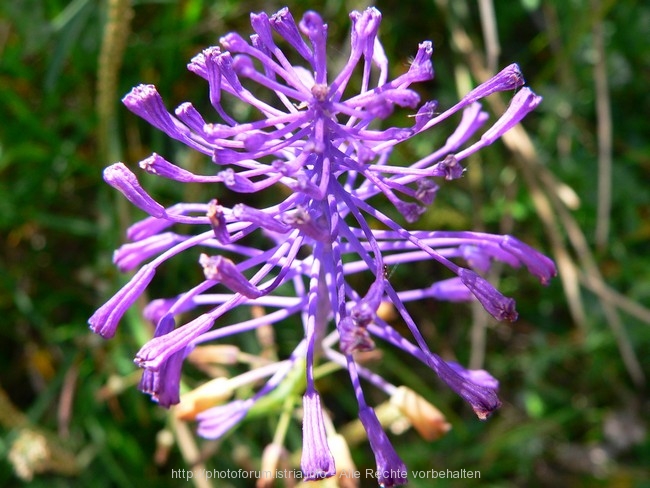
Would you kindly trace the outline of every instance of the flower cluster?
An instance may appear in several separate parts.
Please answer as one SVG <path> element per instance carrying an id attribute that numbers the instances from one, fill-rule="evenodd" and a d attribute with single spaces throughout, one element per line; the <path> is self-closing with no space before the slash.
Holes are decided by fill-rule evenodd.
<path id="1" fill-rule="evenodd" d="M 406 230 L 398 220 L 414 223 L 434 201 L 440 180 L 453 180 L 464 175 L 463 160 L 499 138 L 537 106 L 542 99 L 525 86 L 518 65 L 510 65 L 444 111 L 433 101 L 422 102 L 410 85 L 433 78 L 432 42 L 422 41 L 407 71 L 389 81 L 387 59 L 378 37 L 381 15 L 376 8 L 351 13 L 350 56 L 337 74 L 327 72 L 327 26 L 316 12 L 306 12 L 297 24 L 286 7 L 273 15 L 252 14 L 250 40 L 231 32 L 220 39 L 220 46 L 207 48 L 192 59 L 187 68 L 207 81 L 215 117 L 206 119 L 188 102 L 169 112 L 154 85 L 137 85 L 123 100 L 127 108 L 170 137 L 211 158 L 215 171 L 207 175 L 195 174 L 154 153 L 139 164 L 144 171 L 183 183 L 210 183 L 235 193 L 252 194 L 274 186 L 278 202 L 261 209 L 242 202 L 230 208 L 218 202 L 179 203 L 166 208 L 149 195 L 126 165 L 118 162 L 105 170 L 104 179 L 149 216 L 128 228 L 129 242 L 115 252 L 114 261 L 121 271 L 137 270 L 131 280 L 89 319 L 91 329 L 107 339 L 113 336 L 124 313 L 148 287 L 160 265 L 180 254 L 195 249 L 204 279 L 177 296 L 152 300 L 143 313 L 156 325 L 153 337 L 137 354 L 135 361 L 144 371 L 140 388 L 165 408 L 178 403 L 181 371 L 185 358 L 200 345 L 299 316 L 305 333 L 289 357 L 257 366 L 237 377 L 212 379 L 212 404 L 195 407 L 199 435 L 218 439 L 248 415 L 255 406 L 297 372 L 304 378 L 302 469 L 308 479 L 326 478 L 336 473 L 330 424 L 315 383 L 314 367 L 330 361 L 348 370 L 362 423 L 376 458 L 377 473 L 392 473 L 378 480 L 383 487 L 403 484 L 405 468 L 384 431 L 373 407 L 364 398 L 361 379 L 397 398 L 403 398 L 404 388 L 391 384 L 356 361 L 359 352 L 373 350 L 376 340 L 406 351 L 431 369 L 484 419 L 500 406 L 496 380 L 485 371 L 472 371 L 444 360 L 431 351 L 404 303 L 425 299 L 467 301 L 476 299 L 497 320 L 516 320 L 515 301 L 501 294 L 483 277 L 494 261 L 525 267 L 545 285 L 556 272 L 551 260 L 513 237 L 474 232 Z M 433 128 L 458 112 L 461 120 L 443 145 L 411 165 L 391 165 L 388 159 L 395 145 Z M 396 290 L 386 274 L 390 266 L 434 259 L 454 276 L 419 289 Z M 478 101 L 494 92 L 516 91 L 506 111 L 483 132 L 488 118 Z M 234 308 L 264 306 L 268 313 L 233 324 L 220 319 Z M 397 106 L 410 110 L 409 126 L 380 128 L 376 122 L 389 117 Z M 377 310 L 389 302 L 411 334 L 407 338 L 390 325 Z M 251 106 L 255 120 L 241 123 L 229 111 L 233 101 Z M 390 217 L 369 202 L 380 193 L 398 212 Z M 372 278 L 366 290 L 354 289 L 350 276 L 365 272 Z M 256 385 L 251 396 L 228 401 L 234 389 L 243 384 Z M 259 231 L 267 246 L 251 245 L 248 237 Z M 293 48 L 292 61 L 280 50 L 277 40 Z M 175 224 L 197 232 L 178 233 Z M 361 87 L 349 94 L 353 82 Z"/>

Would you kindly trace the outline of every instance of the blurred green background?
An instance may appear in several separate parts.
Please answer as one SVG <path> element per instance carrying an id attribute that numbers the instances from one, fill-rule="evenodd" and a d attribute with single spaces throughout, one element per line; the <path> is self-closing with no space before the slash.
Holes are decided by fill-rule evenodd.
<path id="1" fill-rule="evenodd" d="M 550 254 L 560 266 L 560 276 L 546 289 L 525 273 L 506 269 L 494 274 L 503 292 L 517 299 L 520 318 L 515 324 L 495 324 L 472 306 L 422 303 L 412 307 L 433 350 L 464 364 L 485 367 L 501 380 L 502 409 L 486 422 L 478 422 L 469 408 L 411 359 L 389 350 L 374 368 L 395 383 L 411 386 L 445 412 L 454 429 L 441 440 L 426 443 L 412 431 L 390 437 L 410 469 L 480 470 L 481 482 L 440 480 L 434 486 L 649 486 L 648 387 L 650 347 L 650 48 L 650 6 L 647 2 L 594 0 L 495 2 L 490 16 L 490 2 L 438 0 L 406 2 L 377 1 L 384 18 L 380 35 L 391 63 L 391 75 L 402 73 L 423 39 L 434 41 L 436 79 L 418 88 L 424 99 L 438 99 L 443 107 L 505 65 L 518 61 L 531 89 L 545 97 L 542 105 L 519 129 L 472 160 L 465 179 L 444 185 L 438 200 L 418 225 L 428 228 L 474 229 L 512 234 Z M 250 34 L 249 11 L 275 12 L 286 3 L 298 20 L 308 7 L 320 11 L 330 26 L 330 59 L 345 55 L 350 10 L 366 8 L 367 3 L 337 0 L 323 2 L 179 1 L 17 0 L 0 4 L 0 346 L 0 486 L 252 486 L 252 481 L 188 482 L 171 479 L 171 469 L 188 469 L 199 460 L 208 468 L 258 467 L 260 453 L 271 440 L 273 419 L 246 423 L 220 443 L 200 441 L 191 436 L 192 424 L 178 424 L 135 388 L 140 374 L 131 360 L 148 333 L 135 312 L 126 318 L 114 340 L 104 341 L 88 332 L 86 320 L 124 281 L 111 263 L 112 252 L 123 240 L 123 229 L 138 216 L 101 178 L 102 168 L 119 159 L 133 166 L 153 151 L 185 161 L 195 158 L 129 113 L 118 101 L 137 83 L 155 83 L 170 108 L 189 100 L 208 114 L 206 84 L 184 68 L 191 57 L 229 31 Z M 339 426 L 355 416 L 344 375 L 320 385 Z M 169 202 L 198 198 L 186 189 L 144 177 L 151 192 Z M 366 441 L 352 447 L 358 469 L 374 467 Z M 406 159 L 431 150 L 436 134 L 401 151 Z M 171 269 L 169 282 L 159 285 L 162 294 L 178 293 L 183 269 Z M 402 266 L 395 269 L 390 281 L 430 279 Z M 498 114 L 508 99 L 493 97 L 487 107 Z M 411 486 L 431 486 L 431 482 L 411 481 Z M 292 433 L 299 439 L 299 422 Z"/>

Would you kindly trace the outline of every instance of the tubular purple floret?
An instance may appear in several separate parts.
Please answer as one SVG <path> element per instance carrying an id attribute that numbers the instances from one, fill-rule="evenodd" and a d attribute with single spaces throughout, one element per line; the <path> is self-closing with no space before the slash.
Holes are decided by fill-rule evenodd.
<path id="1" fill-rule="evenodd" d="M 229 32 L 220 38 L 219 41 L 220 44 L 223 49 L 236 53 L 240 52 L 243 53 L 248 53 L 251 46 L 241 35 L 235 32 Z"/>
<path id="2" fill-rule="evenodd" d="M 358 415 L 367 434 L 373 452 L 375 457 L 379 484 L 383 487 L 391 487 L 405 485 L 408 481 L 408 474 L 406 466 L 396 452 L 381 425 L 373 409 L 367 405 L 360 408 Z"/>
<path id="3" fill-rule="evenodd" d="M 187 237 L 170 232 L 166 232 L 149 237 L 135 242 L 124 244 L 113 253 L 113 263 L 117 265 L 118 269 L 123 272 L 132 270 L 138 266 L 144 261 L 169 249 L 175 245 L 187 239 Z"/>
<path id="4" fill-rule="evenodd" d="M 326 46 L 328 31 L 328 27 L 317 13 L 313 11 L 306 11 L 299 24 L 300 31 L 307 36 L 312 44 L 313 54 L 313 60 L 312 64 L 315 74 L 315 83 L 327 84 L 327 67 Z"/>
<path id="5" fill-rule="evenodd" d="M 196 133 L 204 137 L 204 129 L 206 122 L 202 116 L 190 102 L 184 102 L 175 109 L 175 114 L 181 122 L 182 122 L 189 128 Z"/>
<path id="6" fill-rule="evenodd" d="M 488 371 L 480 369 L 478 370 L 473 370 L 467 369 L 458 363 L 450 361 L 446 361 L 446 364 L 451 367 L 454 371 L 462 377 L 471 382 L 482 387 L 498 391 L 499 385 L 498 380 L 491 375 Z"/>
<path id="7" fill-rule="evenodd" d="M 363 48 L 364 55 L 370 54 L 374 46 L 374 41 L 377 35 L 382 18 L 381 12 L 374 7 L 368 7 L 362 12 L 354 11 L 350 13 L 350 18 L 353 22 L 351 32 L 352 42 L 360 43 Z"/>
<path id="8" fill-rule="evenodd" d="M 491 388 L 487 388 L 467 380 L 456 373 L 453 368 L 449 367 L 445 362 L 442 362 L 443 366 L 437 372 L 440 377 L 458 394 L 469 403 L 480 420 L 485 420 L 502 405 L 496 394 L 495 390 Z"/>
<path id="9" fill-rule="evenodd" d="M 233 218 L 239 221 L 250 222 L 269 231 L 279 233 L 286 234 L 291 228 L 266 212 L 243 204 L 238 204 L 233 207 L 232 214 Z"/>
<path id="10" fill-rule="evenodd" d="M 198 414 L 197 417 L 198 422 L 197 433 L 202 437 L 209 439 L 218 439 L 221 437 L 243 420 L 254 402 L 249 399 L 244 400 L 236 400 L 223 405 L 219 405 L 208 409 Z"/>
<path id="11" fill-rule="evenodd" d="M 447 119 L 459 110 L 464 109 L 480 99 L 498 91 L 508 90 L 520 87 L 519 83 L 523 83 L 523 78 L 518 78 L 517 73 L 519 69 L 516 65 L 511 65 L 481 85 L 478 86 L 464 97 L 455 105 L 429 121 L 421 128 L 420 132 L 428 129 Z M 487 141 L 483 141 L 482 147 L 488 145 Z M 432 160 L 429 155 L 425 160 L 430 161 Z M 474 144 L 474 152 L 479 147 Z"/>
<path id="12" fill-rule="evenodd" d="M 143 317 L 151 322 L 155 325 L 166 315 L 168 314 L 170 309 L 178 299 L 180 297 L 173 297 L 175 298 L 155 299 L 149 302 L 144 308 L 142 313 Z M 178 310 L 177 313 L 181 313 L 187 310 Z M 188 310 L 194 306 L 190 303 Z"/>
<path id="13" fill-rule="evenodd" d="M 119 322 L 127 309 L 131 307 L 148 286 L 155 274 L 155 268 L 147 264 L 141 267 L 128 283 L 92 315 L 88 322 L 91 330 L 105 338 L 111 338 L 115 333 Z"/>
<path id="14" fill-rule="evenodd" d="M 463 375 L 459 374 L 458 369 L 468 371 L 457 364 L 451 366 L 436 355 L 431 353 L 429 355 L 433 368 L 439 377 L 453 390 L 466 401 L 470 404 L 475 413 L 480 420 L 485 420 L 496 410 L 502 405 L 497 395 L 496 389 L 490 381 L 483 375 L 475 373 L 475 377 L 486 383 L 482 384 L 476 383 L 472 380 L 468 379 L 471 375 Z M 484 386 L 488 384 L 492 386 Z"/>
<path id="15" fill-rule="evenodd" d="M 417 221 L 420 217 L 426 210 L 427 208 L 414 202 L 408 202 L 398 201 L 394 203 L 396 208 L 408 223 L 413 223 Z"/>
<path id="16" fill-rule="evenodd" d="M 271 27 L 268 15 L 263 12 L 258 13 L 251 13 L 250 18 L 250 22 L 253 29 L 261 41 L 269 51 L 274 52 L 277 48 L 273 40 Z"/>
<path id="17" fill-rule="evenodd" d="M 156 371 L 173 354 L 179 350 L 183 349 L 207 331 L 212 327 L 216 318 L 221 314 L 232 308 L 242 301 L 243 297 L 238 300 L 234 298 L 229 303 L 221 305 L 218 309 L 202 315 L 167 334 L 161 337 L 153 338 L 145 344 L 141 348 L 136 355 L 134 361 L 139 367 Z"/>
<path id="18" fill-rule="evenodd" d="M 414 197 L 424 205 L 428 206 L 433 204 L 438 191 L 439 187 L 432 179 L 425 178 L 417 180 L 417 187 Z"/>
<path id="19" fill-rule="evenodd" d="M 215 61 L 220 73 L 232 88 L 236 94 L 241 95 L 245 91 L 237 75 L 233 66 L 233 59 L 230 52 L 226 51 L 219 54 L 215 59 Z"/>
<path id="20" fill-rule="evenodd" d="M 348 315 L 338 322 L 337 329 L 339 336 L 339 347 L 342 353 L 349 355 L 357 351 L 361 352 L 375 350 L 375 344 L 366 328 L 358 326 L 353 318 Z"/>
<path id="21" fill-rule="evenodd" d="M 154 152 L 153 154 L 139 163 L 140 168 L 151 174 L 160 176 L 181 182 L 192 182 L 197 180 L 197 177 L 192 173 L 171 163 L 161 156 Z"/>
<path id="22" fill-rule="evenodd" d="M 191 59 L 187 66 L 188 70 L 206 80 L 211 85 L 214 81 L 217 91 L 220 91 L 220 79 L 214 79 L 214 77 L 220 77 L 220 72 L 216 69 L 216 65 L 213 60 L 220 54 L 221 50 L 219 46 L 212 46 L 203 50 L 192 58 Z"/>
<path id="23" fill-rule="evenodd" d="M 219 172 L 218 175 L 222 180 L 225 186 L 231 190 L 240 193 L 254 193 L 258 190 L 253 182 L 247 178 L 237 173 L 231 168 L 227 168 L 224 170 Z"/>
<path id="24" fill-rule="evenodd" d="M 239 293 L 248 298 L 256 298 L 265 294 L 249 282 L 249 281 L 237 268 L 233 261 L 221 255 L 213 256 L 209 256 L 205 254 L 200 255 L 199 262 L 203 269 L 206 279 L 219 282 L 235 292 Z"/>
<path id="25" fill-rule="evenodd" d="M 125 105 L 128 109 L 171 137 L 179 140 L 184 141 L 189 131 L 185 128 L 181 128 L 180 124 L 176 124 L 170 113 L 166 109 L 162 98 L 154 85 L 141 84 L 133 88 L 122 100 Z"/>
<path id="26" fill-rule="evenodd" d="M 513 255 L 522 263 L 526 266 L 530 273 L 539 278 L 542 285 L 548 285 L 551 279 L 557 275 L 557 270 L 553 261 L 530 246 L 507 234 L 501 241 L 500 246 L 506 251 Z"/>
<path id="27" fill-rule="evenodd" d="M 498 320 L 516 321 L 518 315 L 515 309 L 515 300 L 511 298 L 506 297 L 499 292 L 486 280 L 473 271 L 463 268 L 459 268 L 458 272 L 458 276 L 483 306 L 488 313 Z"/>
<path id="28" fill-rule="evenodd" d="M 319 51 L 316 47 L 317 45 L 324 44 L 326 40 L 326 31 L 327 26 L 323 21 L 322 17 L 316 12 L 311 10 L 304 13 L 299 24 L 300 31 L 309 38 L 316 51 Z"/>
<path id="29" fill-rule="evenodd" d="M 320 200 L 323 198 L 323 194 L 318 186 L 314 184 L 304 172 L 304 170 L 293 174 L 294 179 L 287 181 L 283 181 L 284 184 L 294 192 L 302 194 L 307 197 L 316 200 Z M 283 165 L 282 172 L 286 171 L 287 165 Z M 293 171 L 289 167 L 288 172 Z"/>
<path id="30" fill-rule="evenodd" d="M 249 37 L 253 51 L 247 53 L 261 60 L 264 67 L 265 73 L 267 73 L 269 77 L 274 77 L 282 69 L 273 59 L 273 54 L 267 45 L 263 43 L 258 34 L 251 34 Z"/>
<path id="31" fill-rule="evenodd" d="M 371 324 L 368 329 L 372 334 L 386 341 L 410 354 L 428 366 L 454 391 L 462 398 L 467 401 L 480 419 L 484 420 L 494 411 L 500 407 L 501 403 L 497 395 L 498 383 L 489 373 L 481 370 L 468 370 L 455 363 L 449 364 L 429 350 L 425 342 L 418 340 L 418 347 L 404 338 L 394 329 L 379 318 L 377 325 Z M 401 303 L 396 303 L 399 307 L 403 318 L 409 323 L 409 330 L 413 326 L 412 319 L 408 314 Z"/>
<path id="32" fill-rule="evenodd" d="M 168 220 L 152 217 L 148 217 L 131 225 L 127 230 L 127 238 L 132 241 L 140 240 L 155 235 L 175 224 Z"/>
<path id="33" fill-rule="evenodd" d="M 473 295 L 468 288 L 457 276 L 449 279 L 442 280 L 435 283 L 430 287 L 430 296 L 435 299 L 453 302 L 464 302 L 472 299 Z"/>
<path id="34" fill-rule="evenodd" d="M 279 133 L 273 134 L 269 134 L 263 131 L 259 130 L 252 130 L 244 133 L 240 133 L 236 135 L 234 139 L 243 143 L 243 147 L 246 151 L 253 152 L 258 150 L 268 143 L 272 137 L 277 138 Z"/>
<path id="35" fill-rule="evenodd" d="M 212 47 L 203 51 L 200 56 L 193 58 L 192 62 L 187 68 L 199 74 L 203 72 L 208 83 L 210 103 L 216 111 L 223 119 L 226 123 L 236 127 L 237 122 L 227 114 L 221 105 L 222 89 L 234 93 L 235 91 L 222 76 L 222 71 L 218 63 L 218 60 L 222 53 L 218 47 Z"/>
<path id="36" fill-rule="evenodd" d="M 369 68 L 374 48 L 376 35 L 381 21 L 381 15 L 377 9 L 373 7 L 367 9 L 362 13 L 354 11 L 349 14 L 352 21 L 352 26 L 350 35 L 351 49 L 350 56 L 345 66 L 331 84 L 330 89 L 333 101 L 339 101 L 352 74 L 355 67 L 363 55 L 366 57 L 366 65 L 364 71 L 364 80 L 367 80 Z"/>
<path id="37" fill-rule="evenodd" d="M 183 362 L 185 357 L 185 351 L 181 350 L 171 355 L 169 359 L 162 365 L 159 371 L 155 372 L 147 370 L 144 371 L 138 388 L 144 393 L 150 394 L 151 398 L 161 406 L 167 408 L 180 403 L 180 397 L 179 388 Z M 153 375 L 153 379 L 146 378 Z"/>
<path id="38" fill-rule="evenodd" d="M 490 143 L 496 140 L 517 124 L 541 103 L 542 97 L 537 95 L 527 87 L 525 87 L 515 94 L 506 111 L 491 128 L 486 131 L 481 138 L 486 140 Z"/>
<path id="39" fill-rule="evenodd" d="M 153 400 L 166 408 L 179 403 L 180 399 L 179 390 L 181 370 L 185 354 L 185 350 L 180 350 L 171 356 L 161 367 L 158 371 L 145 370 L 139 383 L 138 389 L 144 393 L 150 394 Z M 167 314 L 160 319 L 154 331 L 154 337 L 160 337 L 170 332 L 175 329 L 175 323 L 173 315 Z"/>
<path id="40" fill-rule="evenodd" d="M 488 80 L 472 90 L 462 98 L 462 102 L 467 104 L 488 96 L 496 92 L 513 90 L 522 86 L 525 82 L 518 64 L 511 64 Z"/>
<path id="41" fill-rule="evenodd" d="M 296 209 L 290 212 L 286 212 L 281 215 L 281 222 L 294 229 L 298 229 L 307 236 L 316 241 L 323 242 L 329 242 L 331 236 L 326 222 L 321 218 L 313 216 L 306 207 L 298 206 Z"/>
<path id="42" fill-rule="evenodd" d="M 472 269 L 485 273 L 491 268 L 491 253 L 485 252 L 484 246 L 471 243 L 472 244 L 461 244 L 459 247 L 460 254 Z M 503 258 L 498 260 L 503 261 Z M 514 263 L 507 263 L 511 265 Z"/>
<path id="43" fill-rule="evenodd" d="M 324 422 L 320 396 L 314 389 L 308 388 L 303 397 L 303 442 L 301 460 L 301 467 L 305 480 L 310 481 L 327 478 L 335 475 L 336 469 L 334 459 L 327 442 L 327 436 Z"/>
<path id="44" fill-rule="evenodd" d="M 208 204 L 206 215 L 211 226 L 215 237 L 221 244 L 226 245 L 230 243 L 232 239 L 228 230 L 224 210 L 222 206 L 218 204 L 217 200 L 213 198 Z"/>
<path id="45" fill-rule="evenodd" d="M 134 173 L 129 170 L 123 163 L 115 163 L 105 169 L 103 173 L 104 179 L 107 183 L 122 193 L 129 201 L 142 210 L 154 217 L 159 218 L 165 218 L 167 215 L 164 207 L 157 202 L 141 187 Z"/>
<path id="46" fill-rule="evenodd" d="M 431 41 L 425 41 L 419 44 L 417 54 L 411 63 L 408 72 L 394 79 L 392 84 L 399 87 L 404 88 L 413 83 L 421 82 L 430 80 L 434 78 L 434 69 L 431 59 L 433 52 L 433 45 Z"/>
<path id="47" fill-rule="evenodd" d="M 380 276 L 375 279 L 363 299 L 358 302 L 351 312 L 352 316 L 357 322 L 361 320 L 361 317 L 368 317 L 365 319 L 367 323 L 373 318 L 382 302 L 384 295 L 384 277 Z"/>
<path id="48" fill-rule="evenodd" d="M 457 157 L 453 154 L 449 154 L 441 161 L 432 166 L 430 173 L 431 176 L 444 176 L 445 180 L 449 181 L 460 178 L 463 174 L 465 170 L 458 161 Z"/>
<path id="49" fill-rule="evenodd" d="M 379 47 L 383 54 L 383 48 L 377 36 L 381 22 L 381 13 L 375 7 L 368 7 L 361 15 L 358 23 L 353 23 L 352 29 L 358 28 L 360 32 L 359 41 L 360 47 L 363 51 L 364 62 L 363 63 L 363 77 L 361 81 L 361 92 L 367 91 L 370 83 L 370 72 L 375 59 L 375 47 Z"/>
<path id="50" fill-rule="evenodd" d="M 271 27 L 286 40 L 303 58 L 313 64 L 313 56 L 311 50 L 304 41 L 293 17 L 286 6 L 279 11 L 271 16 L 270 21 Z"/>
<path id="51" fill-rule="evenodd" d="M 438 108 L 438 102 L 434 100 L 429 101 L 421 105 L 414 117 L 415 122 L 412 128 L 414 134 L 420 131 L 426 123 L 434 117 Z"/>
<path id="52" fill-rule="evenodd" d="M 139 85 L 131 90 L 122 100 L 129 110 L 140 117 L 172 138 L 181 142 L 191 148 L 199 152 L 206 154 L 206 149 L 204 145 L 194 140 L 188 127 L 172 116 L 165 107 L 161 97 L 158 93 L 154 85 Z"/>
<path id="53" fill-rule="evenodd" d="M 281 68 L 281 71 L 277 71 L 287 82 L 295 88 L 301 91 L 306 90 L 300 79 L 296 74 L 293 66 L 287 59 L 284 54 L 275 44 L 273 40 L 271 25 L 268 15 L 263 12 L 259 14 L 251 14 L 251 24 L 257 35 L 257 39 L 254 43 L 254 45 L 271 54 L 276 58 L 277 62 Z M 265 62 L 262 61 L 268 68 L 275 71 L 274 65 L 277 64 L 270 59 Z"/>

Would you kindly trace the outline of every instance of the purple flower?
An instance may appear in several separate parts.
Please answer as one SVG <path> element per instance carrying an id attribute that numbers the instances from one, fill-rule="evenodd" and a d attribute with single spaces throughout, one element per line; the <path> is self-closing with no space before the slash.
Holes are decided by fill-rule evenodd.
<path id="1" fill-rule="evenodd" d="M 471 405 L 479 418 L 486 419 L 499 405 L 497 381 L 484 371 L 469 371 L 454 363 L 448 363 L 431 351 L 404 304 L 412 300 L 433 299 L 455 301 L 478 300 L 497 320 L 516 320 L 515 300 L 499 293 L 483 276 L 495 261 L 525 267 L 545 285 L 556 272 L 550 259 L 512 237 L 473 232 L 406 230 L 402 222 L 415 223 L 434 201 L 441 182 L 463 177 L 465 158 L 498 139 L 536 107 L 542 99 L 527 88 L 517 64 L 510 65 L 445 110 L 435 101 L 423 101 L 410 85 L 433 78 L 432 42 L 421 42 L 407 71 L 390 81 L 387 60 L 378 36 L 382 14 L 374 8 L 352 13 L 350 57 L 337 74 L 327 71 L 327 26 L 316 12 L 306 12 L 297 24 L 286 7 L 274 15 L 252 14 L 250 41 L 233 32 L 220 38 L 220 46 L 207 48 L 192 59 L 187 68 L 207 81 L 213 114 L 203 116 L 188 102 L 169 112 L 154 85 L 139 85 L 123 98 L 127 107 L 159 130 L 212 159 L 205 175 L 195 174 L 154 153 L 139 164 L 144 171 L 181 183 L 215 184 L 242 196 L 242 202 L 228 208 L 216 200 L 163 207 L 140 185 L 135 175 L 120 162 L 104 170 L 105 180 L 150 216 L 131 226 L 126 233 L 131 242 L 117 250 L 113 260 L 123 270 L 139 269 L 131 280 L 89 319 L 92 331 L 111 338 L 123 314 L 146 289 L 161 264 L 193 248 L 205 278 L 176 296 L 153 299 L 144 314 L 157 325 L 153 338 L 140 349 L 134 361 L 145 370 L 140 388 L 166 407 L 177 402 L 182 359 L 201 344 L 281 322 L 295 314 L 302 320 L 304 336 L 289 357 L 229 379 L 229 390 L 269 377 L 251 396 L 208 408 L 197 415 L 199 435 L 218 439 L 252 412 L 257 414 L 280 388 L 290 399 L 303 394 L 303 453 L 301 466 L 309 480 L 333 475 L 336 467 L 326 442 L 328 420 L 315 386 L 314 367 L 327 360 L 348 369 L 359 407 L 359 415 L 376 458 L 379 482 L 388 487 L 406 483 L 406 469 L 363 395 L 360 377 L 392 396 L 398 388 L 355 362 L 356 353 L 391 344 L 416 357 Z M 390 164 L 390 155 L 395 145 L 436 127 L 457 113 L 461 120 L 443 145 L 412 164 Z M 418 289 L 394 289 L 386 271 L 389 266 L 435 260 L 454 276 Z M 504 114 L 481 132 L 489 118 L 478 101 L 492 93 L 517 90 Z M 382 303 L 391 303 L 411 333 L 406 338 L 377 314 Z M 234 323 L 223 319 L 233 308 L 265 307 L 266 314 Z M 275 187 L 276 202 L 261 209 L 248 194 Z M 405 127 L 379 128 L 379 121 L 398 111 L 410 116 Z M 240 121 L 227 110 L 233 100 L 248 105 L 254 114 L 249 121 Z M 364 272 L 373 282 L 367 290 L 356 290 L 350 277 Z M 397 211 L 392 217 L 371 205 L 379 194 Z M 267 245 L 251 246 L 248 235 L 261 233 Z M 368 218 L 381 224 L 382 231 L 370 226 Z M 288 47 L 296 52 L 287 57 L 282 49 Z M 174 225 L 185 224 L 183 235 Z"/>
<path id="2" fill-rule="evenodd" d="M 301 468 L 306 480 L 315 480 L 333 476 L 336 472 L 334 460 L 327 443 L 327 439 L 320 398 L 319 394 L 313 389 L 309 389 L 305 394 L 303 398 L 303 409 L 304 413 L 303 426 L 303 449 L 301 463 Z"/>
<path id="3" fill-rule="evenodd" d="M 360 409 L 359 413 L 359 417 L 368 435 L 368 439 L 375 454 L 376 464 L 376 471 L 375 476 L 380 486 L 385 487 L 390 487 L 403 485 L 407 483 L 408 479 L 407 469 L 404 463 L 399 457 L 395 451 L 372 408 L 365 406 Z"/>
<path id="4" fill-rule="evenodd" d="M 180 350 L 170 357 L 163 367 L 158 370 L 144 370 L 139 386 L 140 390 L 151 395 L 152 399 L 156 401 L 162 406 L 167 408 L 175 404 L 179 403 L 179 388 L 182 364 L 185 356 L 185 350 Z M 175 326 L 173 316 L 169 315 L 165 315 L 158 323 L 154 332 L 154 337 L 159 337 L 170 332 Z"/>

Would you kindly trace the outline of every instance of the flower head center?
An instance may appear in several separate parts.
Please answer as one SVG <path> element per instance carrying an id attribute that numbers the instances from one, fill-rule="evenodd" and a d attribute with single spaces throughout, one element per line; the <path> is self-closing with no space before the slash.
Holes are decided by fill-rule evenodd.
<path id="1" fill-rule="evenodd" d="M 329 87 L 325 84 L 317 83 L 312 86 L 311 91 L 312 94 L 318 102 L 324 102 L 329 94 Z"/>

